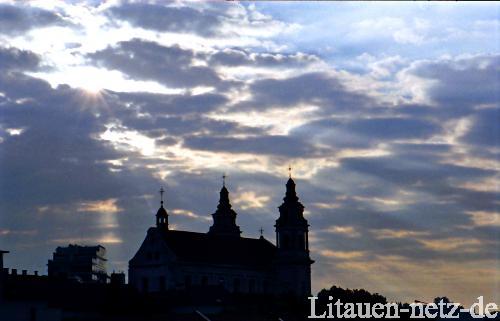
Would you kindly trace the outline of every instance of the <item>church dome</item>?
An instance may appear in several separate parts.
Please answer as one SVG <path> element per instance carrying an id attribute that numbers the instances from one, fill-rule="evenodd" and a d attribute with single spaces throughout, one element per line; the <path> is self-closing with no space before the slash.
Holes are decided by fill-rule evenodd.
<path id="1" fill-rule="evenodd" d="M 167 212 L 165 208 L 164 208 L 162 204 L 161 206 L 158 210 L 156 216 L 167 216 Z"/>

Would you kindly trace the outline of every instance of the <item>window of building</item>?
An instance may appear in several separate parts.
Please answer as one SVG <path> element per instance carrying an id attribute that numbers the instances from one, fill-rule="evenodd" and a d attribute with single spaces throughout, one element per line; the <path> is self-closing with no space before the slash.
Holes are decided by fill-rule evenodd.
<path id="1" fill-rule="evenodd" d="M 255 291 L 255 279 L 250 279 L 249 282 L 249 293 L 254 293 Z"/>
<path id="2" fill-rule="evenodd" d="M 166 289 L 166 280 L 165 276 L 160 276 L 159 279 L 159 290 L 161 291 L 165 291 Z"/>
<path id="3" fill-rule="evenodd" d="M 305 241 L 303 233 L 302 235 L 298 235 L 297 237 L 298 245 L 299 249 L 305 249 Z"/>
<path id="4" fill-rule="evenodd" d="M 37 319 L 37 311 L 36 307 L 31 307 L 30 310 L 30 321 L 36 321 Z"/>
<path id="5" fill-rule="evenodd" d="M 192 283 L 192 279 L 190 275 L 186 275 L 185 278 L 185 285 L 186 287 L 190 287 Z"/>
<path id="6" fill-rule="evenodd" d="M 239 278 L 235 278 L 233 282 L 233 288 L 234 292 L 240 292 L 240 288 L 241 284 L 240 284 L 241 282 Z"/>
<path id="7" fill-rule="evenodd" d="M 284 249 L 288 249 L 290 245 L 290 239 L 288 235 L 284 235 L 283 238 L 283 247 Z"/>
<path id="8" fill-rule="evenodd" d="M 142 280 L 142 286 L 143 292 L 148 292 L 149 290 L 149 281 L 147 277 L 143 277 Z"/>

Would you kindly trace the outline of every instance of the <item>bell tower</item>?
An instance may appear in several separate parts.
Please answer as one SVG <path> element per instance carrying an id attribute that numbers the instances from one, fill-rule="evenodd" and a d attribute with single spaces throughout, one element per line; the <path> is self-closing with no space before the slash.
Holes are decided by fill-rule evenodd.
<path id="1" fill-rule="evenodd" d="M 277 246 L 278 250 L 276 263 L 278 271 L 278 287 L 282 292 L 291 293 L 302 298 L 311 294 L 311 272 L 310 265 L 315 262 L 311 260 L 309 254 L 308 231 L 309 225 L 303 214 L 304 208 L 297 195 L 296 190 L 296 185 L 290 174 L 286 186 L 286 193 L 282 203 L 279 207 L 280 215 L 275 224 Z"/>
<path id="2" fill-rule="evenodd" d="M 168 230 L 168 214 L 166 210 L 163 206 L 164 201 L 163 200 L 163 195 L 165 191 L 164 191 L 163 187 L 161 187 L 159 192 L 161 197 L 161 205 L 157 212 L 156 217 L 156 227 L 160 229 Z"/>
<path id="3" fill-rule="evenodd" d="M 226 176 L 223 174 L 223 185 L 220 191 L 220 197 L 216 212 L 212 214 L 213 220 L 213 224 L 210 228 L 208 234 L 214 236 L 225 236 L 240 237 L 241 232 L 240 228 L 236 223 L 236 218 L 237 214 L 232 208 L 229 198 L 229 193 L 225 185 L 225 180 Z"/>

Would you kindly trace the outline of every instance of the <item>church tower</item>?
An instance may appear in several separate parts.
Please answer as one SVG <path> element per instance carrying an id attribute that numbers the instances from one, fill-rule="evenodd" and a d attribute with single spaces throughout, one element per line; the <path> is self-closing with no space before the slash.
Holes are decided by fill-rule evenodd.
<path id="1" fill-rule="evenodd" d="M 162 186 L 159 192 L 160 192 L 161 197 L 161 205 L 157 212 L 156 217 L 156 227 L 159 229 L 168 230 L 168 214 L 166 210 L 163 206 L 164 201 L 163 200 L 163 196 L 164 190 Z"/>
<path id="2" fill-rule="evenodd" d="M 223 185 L 220 191 L 220 197 L 216 212 L 212 214 L 213 220 L 213 224 L 210 228 L 208 234 L 214 236 L 225 236 L 240 237 L 241 232 L 240 228 L 236 223 L 236 218 L 237 214 L 232 208 L 229 198 L 229 193 L 225 185 L 225 176 L 223 176 Z"/>
<path id="3" fill-rule="evenodd" d="M 290 177 L 286 184 L 286 194 L 281 205 L 279 207 L 280 217 L 276 220 L 277 256 L 276 262 L 278 287 L 279 292 L 290 293 L 300 297 L 310 296 L 311 291 L 311 272 L 310 265 L 315 262 L 311 260 L 309 255 L 308 232 L 309 225 L 303 214 L 304 210 L 304 206 L 300 202 L 295 189 L 296 185 L 290 174 Z"/>

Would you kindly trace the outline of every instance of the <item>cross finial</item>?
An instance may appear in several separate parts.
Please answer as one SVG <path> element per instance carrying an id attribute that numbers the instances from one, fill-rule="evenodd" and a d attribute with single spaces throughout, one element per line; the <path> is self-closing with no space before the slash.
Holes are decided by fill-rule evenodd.
<path id="1" fill-rule="evenodd" d="M 162 186 L 161 187 L 159 191 L 159 192 L 161 196 L 161 205 L 163 205 L 163 193 L 165 192 Z"/>
<path id="2" fill-rule="evenodd" d="M 289 178 L 291 178 L 291 174 L 292 168 L 290 164 L 288 168 L 289 174 Z"/>
<path id="3" fill-rule="evenodd" d="M 223 187 L 225 187 L 226 178 L 226 176 L 227 178 L 226 173 L 223 173 L 222 177 L 223 183 Z"/>
<path id="4" fill-rule="evenodd" d="M 262 226 L 259 230 L 261 238 L 262 237 L 263 237 L 264 228 L 263 230 Z"/>

